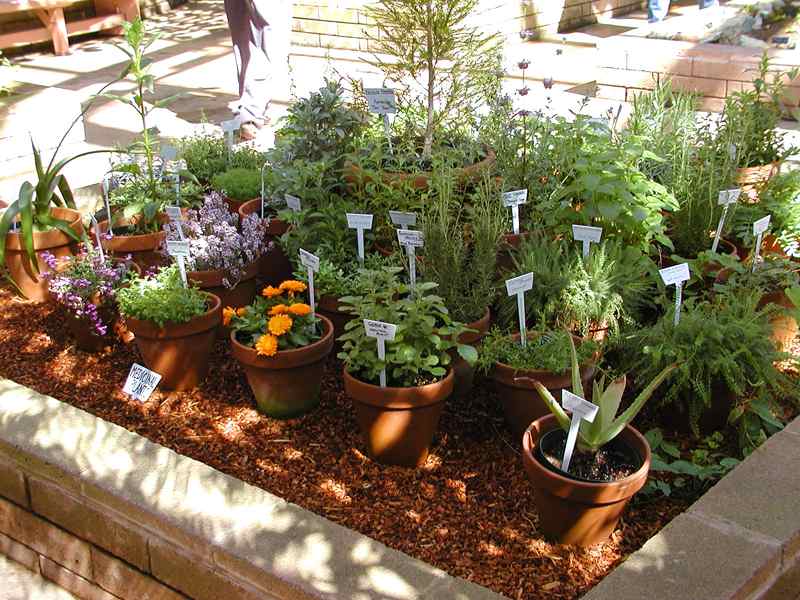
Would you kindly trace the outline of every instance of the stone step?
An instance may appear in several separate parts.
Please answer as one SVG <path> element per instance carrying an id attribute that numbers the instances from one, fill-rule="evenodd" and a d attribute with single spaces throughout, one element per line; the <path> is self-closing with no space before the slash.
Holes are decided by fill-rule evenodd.
<path id="1" fill-rule="evenodd" d="M 76 597 L 65 590 L 46 580 L 39 575 L 27 569 L 19 563 L 15 562 L 0 554 L 0 582 L 2 582 L 2 588 L 1 592 L 3 600 L 76 600 Z"/>

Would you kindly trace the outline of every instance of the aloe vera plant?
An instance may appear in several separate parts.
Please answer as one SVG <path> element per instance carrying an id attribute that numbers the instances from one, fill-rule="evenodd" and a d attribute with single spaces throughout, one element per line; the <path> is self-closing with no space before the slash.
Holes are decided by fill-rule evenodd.
<path id="1" fill-rule="evenodd" d="M 656 389 L 671 373 L 678 366 L 674 364 L 666 367 L 644 388 L 628 408 L 617 416 L 626 385 L 626 376 L 624 375 L 605 386 L 605 376 L 598 382 L 594 380 L 592 400 L 599 408 L 593 422 L 581 421 L 576 448 L 581 452 L 594 453 L 617 436 L 636 416 Z M 569 431 L 571 421 L 570 417 L 547 389 L 538 381 L 527 378 L 517 378 L 532 383 L 564 431 Z M 581 397 L 585 397 L 574 343 L 570 336 L 572 369 L 572 383 L 573 393 Z"/>

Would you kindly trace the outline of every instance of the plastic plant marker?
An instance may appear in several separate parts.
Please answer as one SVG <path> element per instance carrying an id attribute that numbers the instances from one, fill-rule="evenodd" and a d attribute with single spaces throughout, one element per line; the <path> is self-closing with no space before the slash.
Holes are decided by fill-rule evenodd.
<path id="1" fill-rule="evenodd" d="M 576 225 L 572 225 L 573 236 L 575 241 L 582 241 L 582 255 L 584 259 L 588 258 L 590 250 L 590 243 L 599 243 L 601 239 L 603 231 L 603 227 L 597 227 Z"/>
<path id="2" fill-rule="evenodd" d="M 222 121 L 220 125 L 225 135 L 226 148 L 229 155 L 233 147 L 234 139 L 234 134 L 240 127 L 240 123 L 238 119 L 230 119 L 232 120 Z"/>
<path id="3" fill-rule="evenodd" d="M 391 140 L 391 136 L 389 114 L 395 114 L 397 110 L 396 98 L 394 90 L 390 88 L 364 88 L 364 92 L 367 99 L 369 112 L 380 115 L 382 115 L 384 129 L 388 144 L 390 153 L 393 154 L 393 149 Z"/>
<path id="4" fill-rule="evenodd" d="M 365 256 L 364 241 L 364 231 L 372 228 L 373 220 L 373 214 L 346 213 L 348 228 L 356 229 L 357 235 L 357 249 L 359 262 L 363 264 Z"/>
<path id="5" fill-rule="evenodd" d="M 367 337 L 377 338 L 377 348 L 378 358 L 381 362 L 385 360 L 385 342 L 394 340 L 397 329 L 396 325 L 384 322 L 364 319 L 364 325 Z M 385 388 L 387 385 L 385 368 L 383 368 L 379 374 L 380 387 Z"/>
<path id="6" fill-rule="evenodd" d="M 110 188 L 109 176 L 107 175 L 103 177 L 101 186 L 102 188 L 106 213 L 106 217 L 108 224 L 108 233 L 110 237 L 113 237 L 113 231 L 109 196 L 110 192 L 109 188 Z"/>
<path id="7" fill-rule="evenodd" d="M 98 224 L 94 215 L 92 214 L 90 217 L 91 222 L 94 229 L 96 238 L 97 248 L 100 258 L 103 263 L 105 262 L 105 258 L 104 251 L 102 247 L 99 229 Z"/>
<path id="8" fill-rule="evenodd" d="M 416 226 L 417 218 L 417 214 L 413 212 L 406 212 L 389 210 L 390 219 L 394 225 L 404 229 L 408 229 Z"/>
<path id="9" fill-rule="evenodd" d="M 733 189 L 719 191 L 718 204 L 724 207 L 721 215 L 715 235 L 711 250 L 716 253 L 717 251 L 723 228 L 726 220 L 730 205 L 736 203 L 741 193 L 741 189 L 737 188 Z"/>
<path id="10" fill-rule="evenodd" d="M 508 296 L 517 296 L 517 302 L 520 337 L 520 342 L 523 347 L 527 347 L 527 337 L 526 326 L 524 293 L 532 289 L 533 285 L 533 273 L 531 272 L 505 281 Z"/>
<path id="11" fill-rule="evenodd" d="M 397 229 L 398 240 L 401 246 L 405 247 L 409 261 L 409 269 L 410 283 L 413 288 L 416 284 L 416 248 L 424 247 L 424 237 L 422 232 L 413 230 L 403 229 Z"/>
<path id="12" fill-rule="evenodd" d="M 177 260 L 182 280 L 185 287 L 188 287 L 188 283 L 186 274 L 185 259 L 190 255 L 190 242 L 182 240 L 180 241 L 167 241 L 167 252 Z"/>
<path id="13" fill-rule="evenodd" d="M 123 388 L 123 392 L 135 399 L 141 402 L 145 402 L 156 388 L 162 377 L 159 373 L 152 371 L 137 363 L 134 363 L 130 371 Z"/>
<path id="14" fill-rule="evenodd" d="M 182 214 L 181 210 L 179 206 L 166 206 L 165 210 L 168 216 L 176 225 L 178 233 L 180 240 L 186 240 L 182 229 Z"/>
<path id="15" fill-rule="evenodd" d="M 302 210 L 300 198 L 289 194 L 285 194 L 285 199 L 287 206 L 289 209 L 295 212 L 299 212 Z"/>
<path id="16" fill-rule="evenodd" d="M 758 220 L 753 223 L 753 233 L 756 237 L 755 250 L 752 266 L 752 272 L 755 272 L 756 266 L 760 259 L 760 254 L 764 232 L 770 227 L 771 215 L 768 215 Z"/>
<path id="17" fill-rule="evenodd" d="M 599 410 L 598 406 L 563 388 L 562 393 L 562 406 L 565 410 L 569 410 L 572 414 L 563 457 L 561 469 L 566 472 L 569 472 L 569 467 L 576 443 L 581 421 L 585 420 L 591 423 L 593 422 Z"/>
<path id="18" fill-rule="evenodd" d="M 665 285 L 676 285 L 675 300 L 675 306 L 674 325 L 679 325 L 682 300 L 682 290 L 683 282 L 690 279 L 690 272 L 688 263 L 681 263 L 677 265 L 658 270 Z"/>
<path id="19" fill-rule="evenodd" d="M 315 255 L 301 248 L 300 247 L 299 254 L 301 263 L 307 268 L 308 286 L 309 295 L 312 312 L 312 316 L 315 316 L 315 302 L 314 279 L 314 273 L 319 271 L 320 259 Z"/>
<path id="20" fill-rule="evenodd" d="M 518 235 L 520 232 L 519 205 L 527 203 L 528 189 L 522 189 L 503 193 L 502 198 L 503 205 L 506 207 L 511 208 L 512 214 L 512 228 L 514 234 Z"/>

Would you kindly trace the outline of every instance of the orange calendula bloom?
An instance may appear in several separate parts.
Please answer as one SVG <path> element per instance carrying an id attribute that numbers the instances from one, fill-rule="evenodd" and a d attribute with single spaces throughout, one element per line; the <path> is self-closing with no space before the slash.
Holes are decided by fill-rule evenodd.
<path id="1" fill-rule="evenodd" d="M 269 298 L 281 295 L 282 291 L 280 288 L 276 288 L 272 286 L 266 286 L 262 291 L 262 296 Z"/>
<path id="2" fill-rule="evenodd" d="M 288 307 L 288 312 L 296 316 L 305 316 L 311 314 L 311 308 L 308 304 L 302 303 L 295 303 Z"/>
<path id="3" fill-rule="evenodd" d="M 264 334 L 257 340 L 255 347 L 258 355 L 272 357 L 278 352 L 278 340 L 274 335 L 268 334 Z"/>
<path id="4" fill-rule="evenodd" d="M 271 317 L 268 323 L 268 329 L 270 333 L 276 336 L 279 336 L 284 334 L 290 330 L 293 324 L 293 320 L 287 314 L 282 314 Z"/>
<path id="5" fill-rule="evenodd" d="M 223 325 L 227 327 L 230 323 L 231 319 L 236 313 L 234 309 L 230 307 L 224 307 L 223 310 Z"/>
<path id="6" fill-rule="evenodd" d="M 281 283 L 280 288 L 283 291 L 294 293 L 299 293 L 304 292 L 307 288 L 306 284 L 300 281 L 294 280 L 288 280 Z"/>
<path id="7" fill-rule="evenodd" d="M 236 315 L 242 317 L 240 316 L 244 316 L 246 313 L 246 307 L 241 307 L 236 310 Z"/>
<path id="8" fill-rule="evenodd" d="M 279 304 L 272 307 L 268 313 L 272 316 L 289 313 L 290 307 L 284 304 Z"/>

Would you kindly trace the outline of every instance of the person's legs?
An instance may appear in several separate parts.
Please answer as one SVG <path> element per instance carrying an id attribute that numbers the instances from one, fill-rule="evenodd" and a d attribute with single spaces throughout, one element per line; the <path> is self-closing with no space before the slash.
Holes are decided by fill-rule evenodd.
<path id="1" fill-rule="evenodd" d="M 719 5 L 717 0 L 698 0 L 698 4 L 700 9 L 704 9 L 714 7 Z"/>
<path id="2" fill-rule="evenodd" d="M 652 23 L 661 21 L 667 16 L 670 4 L 670 0 L 648 0 L 648 22 Z"/>

